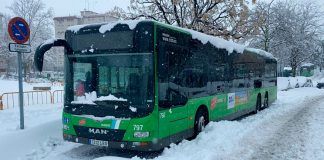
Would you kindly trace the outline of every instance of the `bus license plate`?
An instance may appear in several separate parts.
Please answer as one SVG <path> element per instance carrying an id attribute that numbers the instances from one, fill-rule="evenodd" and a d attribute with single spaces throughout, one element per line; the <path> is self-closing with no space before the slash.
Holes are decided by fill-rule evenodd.
<path id="1" fill-rule="evenodd" d="M 108 147 L 108 141 L 104 141 L 100 140 L 90 139 L 90 144 L 93 145 L 100 146 L 104 146 Z"/>

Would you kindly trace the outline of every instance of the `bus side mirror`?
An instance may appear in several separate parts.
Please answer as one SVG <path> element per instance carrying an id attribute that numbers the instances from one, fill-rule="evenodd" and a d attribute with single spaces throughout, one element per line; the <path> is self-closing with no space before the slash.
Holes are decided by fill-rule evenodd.
<path id="1" fill-rule="evenodd" d="M 68 52 L 68 53 L 72 51 L 72 49 L 69 44 L 68 44 L 66 40 L 62 39 L 51 39 L 53 40 L 48 40 L 38 46 L 36 49 L 34 57 L 34 64 L 37 70 L 41 72 L 43 68 L 44 54 L 53 47 L 56 46 L 60 46 L 65 48 Z"/>

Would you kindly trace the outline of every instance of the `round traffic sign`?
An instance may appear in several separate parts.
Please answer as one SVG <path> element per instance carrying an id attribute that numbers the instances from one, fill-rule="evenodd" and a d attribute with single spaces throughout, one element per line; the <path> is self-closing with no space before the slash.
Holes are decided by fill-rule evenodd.
<path id="1" fill-rule="evenodd" d="M 8 31 L 10 36 L 12 40 L 19 44 L 22 44 L 28 41 L 30 36 L 30 29 L 27 23 L 24 19 L 19 17 L 15 17 L 10 20 L 8 24 Z"/>

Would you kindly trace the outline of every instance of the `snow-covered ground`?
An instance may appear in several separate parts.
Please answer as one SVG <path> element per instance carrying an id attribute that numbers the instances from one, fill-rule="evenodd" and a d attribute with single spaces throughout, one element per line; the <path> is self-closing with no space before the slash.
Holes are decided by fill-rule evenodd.
<path id="1" fill-rule="evenodd" d="M 56 105 L 36 106 L 30 107 L 26 107 L 24 112 L 25 116 L 25 129 L 20 131 L 19 126 L 19 112 L 18 108 L 13 109 L 9 109 L 0 111 L 0 159 L 20 159 L 27 159 L 26 155 L 32 153 L 34 149 L 36 149 L 42 146 L 42 143 L 47 143 L 53 138 L 57 138 L 60 142 L 61 121 L 60 119 L 62 111 L 62 104 L 58 104 Z"/>
<path id="2" fill-rule="evenodd" d="M 35 83 L 28 83 L 24 82 L 23 84 L 24 98 L 24 102 L 25 106 L 29 106 L 43 104 L 51 104 L 51 100 L 53 100 L 56 102 L 63 102 L 63 91 L 62 93 L 63 88 L 62 84 L 57 82 L 53 83 L 49 82 Z M 18 85 L 18 81 L 16 80 L 8 80 L 0 79 L 0 96 L 2 96 L 2 100 L 3 106 L 4 109 L 13 108 L 17 108 L 18 106 L 19 94 L 17 93 L 12 93 L 14 92 L 18 92 L 19 90 Z M 50 91 L 39 91 L 35 92 L 34 88 L 35 87 L 50 87 Z M 55 92 L 56 90 L 55 94 L 51 94 Z M 30 92 L 30 91 L 34 91 L 34 92 Z"/>
<path id="3" fill-rule="evenodd" d="M 305 83 L 307 79 L 306 77 L 298 76 L 296 77 L 279 77 L 277 78 L 278 82 L 278 90 L 283 90 L 288 88 L 289 87 L 289 83 L 290 83 L 290 87 L 295 88 L 296 84 L 298 83 L 299 86 L 301 86 Z"/>
<path id="4" fill-rule="evenodd" d="M 26 122 L 26 129 L 22 131 L 18 129 L 19 119 L 19 113 L 17 109 L 11 109 L 0 111 L 0 159 L 46 159 L 50 160 L 63 159 L 71 160 L 82 159 L 110 160 L 113 159 L 126 159 L 130 158 L 135 159 L 145 158 L 161 159 L 175 159 L 173 160 L 186 159 L 198 160 L 207 159 L 296 159 L 323 159 L 324 155 L 324 91 L 316 88 L 299 88 L 286 91 L 278 91 L 278 100 L 268 108 L 255 115 L 248 116 L 240 120 L 230 121 L 211 122 L 201 134 L 195 139 L 191 141 L 185 140 L 178 144 L 172 144 L 170 148 L 166 148 L 162 153 L 143 153 L 128 151 L 111 150 L 100 147 L 77 144 L 63 141 L 62 139 L 61 118 L 62 106 L 55 106 L 51 105 L 28 107 L 25 108 Z M 287 83 L 284 79 L 278 80 L 278 85 L 285 85 L 281 83 Z"/>
<path id="5" fill-rule="evenodd" d="M 27 91 L 33 91 L 33 87 L 51 87 L 51 89 L 52 91 L 57 90 L 62 90 L 63 88 L 63 86 L 59 83 L 49 83 L 51 82 L 45 83 L 28 83 L 24 82 L 23 84 L 24 88 L 23 87 L 24 92 Z M 18 85 L 18 81 L 14 80 L 6 80 L 0 79 L 0 94 L 8 92 L 18 92 L 19 90 Z"/>
<path id="6" fill-rule="evenodd" d="M 320 82 L 324 83 L 324 73 L 319 71 L 320 70 L 316 69 L 314 75 L 315 76 L 309 77 L 298 76 L 296 77 L 279 77 L 277 78 L 278 82 L 278 90 L 284 90 L 288 88 L 295 88 L 297 83 L 298 83 L 299 87 L 300 86 L 304 85 L 307 80 L 307 79 L 311 79 L 313 84 L 313 86 L 315 86 Z"/>

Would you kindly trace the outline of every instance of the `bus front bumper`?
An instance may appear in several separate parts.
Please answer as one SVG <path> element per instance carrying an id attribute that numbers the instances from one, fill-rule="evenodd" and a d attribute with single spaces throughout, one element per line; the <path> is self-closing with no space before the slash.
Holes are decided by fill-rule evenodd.
<path id="1" fill-rule="evenodd" d="M 116 149 L 136 150 L 137 151 L 157 151 L 161 150 L 168 145 L 165 144 L 167 143 L 162 141 L 164 140 L 157 140 L 157 141 L 153 143 L 152 141 L 146 142 L 129 142 L 123 141 L 119 142 L 109 141 L 104 141 L 86 138 L 74 136 L 74 135 L 63 134 L 63 139 L 66 141 L 85 144 L 92 145 L 94 145 L 111 148 Z"/>

